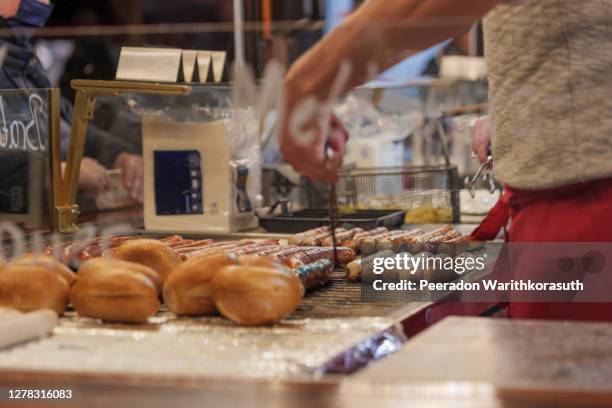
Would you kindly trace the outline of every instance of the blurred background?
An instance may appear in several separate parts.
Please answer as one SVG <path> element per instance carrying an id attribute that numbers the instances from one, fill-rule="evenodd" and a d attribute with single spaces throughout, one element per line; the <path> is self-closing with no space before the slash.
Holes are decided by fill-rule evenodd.
<path id="1" fill-rule="evenodd" d="M 154 47 L 228 52 L 223 86 L 231 81 L 235 56 L 235 5 L 239 4 L 243 15 L 245 61 L 259 80 L 268 61 L 275 59 L 287 67 L 363 2 L 355 0 L 312 0 L 292 1 L 270 0 L 176 0 L 171 2 L 158 0 L 56 0 L 48 22 L 32 37 L 33 50 L 51 87 L 60 88 L 63 100 L 62 119 L 62 160 L 65 160 L 70 128 L 71 107 L 75 93 L 70 84 L 73 79 L 111 80 L 115 77 L 122 47 Z M 378 76 L 375 80 L 352 91 L 335 109 L 351 136 L 344 162 L 348 168 L 404 166 L 433 166 L 451 163 L 457 168 L 457 181 L 443 188 L 453 190 L 461 189 L 464 177 L 475 174 L 479 165 L 471 156 L 471 127 L 481 109 L 461 111 L 464 107 L 483 106 L 487 100 L 486 71 L 484 67 L 481 23 L 477 23 L 462 37 L 446 41 L 407 59 Z M 96 100 L 95 111 L 88 130 L 85 157 L 91 159 L 89 168 L 81 166 L 81 175 L 106 171 L 107 186 L 114 177 L 120 187 L 126 187 L 130 194 L 128 201 L 116 204 L 118 194 L 110 194 L 111 207 L 143 203 L 142 180 L 137 188 L 131 187 L 127 175 L 134 174 L 133 179 L 143 180 L 143 142 L 141 114 L 124 98 L 103 97 Z M 303 179 L 284 163 L 275 140 L 275 113 L 271 112 L 256 128 L 259 132 L 262 172 L 260 205 L 270 205 L 286 197 L 304 207 L 322 207 L 326 201 L 324 189 Z M 230 88 L 219 90 L 204 86 L 197 92 L 198 112 L 188 102 L 181 110 L 192 120 L 230 94 Z M 99 182 L 79 180 L 79 203 L 82 209 L 108 209 Z M 408 208 L 430 206 L 426 203 L 417 202 L 381 203 L 367 201 L 368 206 Z M 365 190 L 379 195 L 381 183 L 403 184 L 385 177 Z M 179 102 L 167 98 L 163 110 L 180 112 Z M 437 180 L 431 180 L 420 188 L 428 191 L 439 188 Z M 28 84 L 25 88 L 43 88 L 47 86 Z M 398 192 L 383 190 L 387 196 Z"/>

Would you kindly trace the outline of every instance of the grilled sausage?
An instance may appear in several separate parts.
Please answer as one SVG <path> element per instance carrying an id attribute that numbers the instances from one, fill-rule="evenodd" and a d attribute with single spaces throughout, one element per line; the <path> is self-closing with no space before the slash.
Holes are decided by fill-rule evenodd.
<path id="1" fill-rule="evenodd" d="M 292 269 L 298 266 L 302 266 L 302 265 L 289 262 L 290 260 L 295 259 L 295 256 L 301 254 L 306 254 L 305 247 L 293 246 L 285 247 L 285 249 L 274 254 L 270 256 L 279 262 L 280 262 Z"/>
<path id="2" fill-rule="evenodd" d="M 379 227 L 372 230 L 360 232 L 355 234 L 352 238 L 340 241 L 339 245 L 343 247 L 347 247 L 353 249 L 351 250 L 357 251 L 359 243 L 365 238 L 371 236 L 377 235 L 388 231 L 387 227 Z"/>
<path id="3" fill-rule="evenodd" d="M 361 270 L 362 258 L 359 258 L 349 263 L 346 268 L 346 277 L 349 281 L 354 282 L 359 282 L 361 279 Z"/>
<path id="4" fill-rule="evenodd" d="M 196 245 L 192 247 L 181 248 L 175 249 L 180 253 L 189 253 L 198 251 L 202 249 L 210 249 L 229 246 L 230 245 L 235 245 L 237 241 L 220 241 L 209 244 L 205 244 L 202 246 Z"/>
<path id="5" fill-rule="evenodd" d="M 202 249 L 189 252 L 180 254 L 187 259 L 197 255 L 203 254 L 223 252 L 227 252 L 234 249 L 254 243 L 256 241 L 248 240 L 242 240 L 240 241 L 228 241 L 224 244 L 218 245 L 213 244 L 206 247 Z"/>
<path id="6" fill-rule="evenodd" d="M 301 245 L 304 246 L 321 246 L 323 241 L 327 238 L 332 236 L 332 232 L 331 231 L 327 231 L 327 232 L 320 233 L 320 234 L 308 237 L 302 241 Z M 337 234 L 346 231 L 346 229 L 344 228 L 336 228 L 335 233 Z"/>
<path id="7" fill-rule="evenodd" d="M 258 240 L 251 244 L 241 246 L 235 249 L 230 251 L 230 252 L 235 254 L 239 256 L 242 255 L 246 255 L 250 253 L 258 248 L 270 246 L 274 245 L 278 246 L 278 240 L 269 240 L 261 239 L 263 240 Z"/>
<path id="8" fill-rule="evenodd" d="M 360 243 L 359 247 L 359 251 L 363 257 L 365 256 L 373 254 L 377 252 L 377 248 L 381 242 L 386 242 L 389 244 L 390 248 L 384 248 L 387 249 L 392 249 L 392 239 L 405 233 L 403 230 L 394 230 L 366 238 Z"/>
<path id="9" fill-rule="evenodd" d="M 342 242 L 350 239 L 357 234 L 364 232 L 365 231 L 361 228 L 353 228 L 336 234 L 336 238 L 338 244 Z M 333 246 L 333 240 L 331 236 L 323 240 L 322 246 Z"/>
<path id="10" fill-rule="evenodd" d="M 199 240 L 195 241 L 191 240 L 186 241 L 172 245 L 168 245 L 174 249 L 180 252 L 188 252 L 190 249 L 201 248 L 211 245 L 217 242 L 209 238 L 204 240 Z"/>
<path id="11" fill-rule="evenodd" d="M 437 248 L 437 254 L 446 254 L 454 256 L 461 253 L 465 252 L 471 249 L 470 244 L 471 246 L 472 241 L 466 236 L 461 236 L 445 241 L 439 244 Z"/>
<path id="12" fill-rule="evenodd" d="M 258 247 L 248 251 L 247 255 L 268 256 L 277 252 L 281 246 L 277 245 L 267 245 L 269 246 L 264 246 Z"/>
<path id="13" fill-rule="evenodd" d="M 434 237 L 425 243 L 425 251 L 433 253 L 437 253 L 438 246 L 442 243 L 462 236 L 460 233 L 454 230 L 452 230 L 444 234 Z"/>
<path id="14" fill-rule="evenodd" d="M 288 245 L 302 245 L 303 241 L 307 238 L 318 235 L 325 232 L 329 232 L 329 227 L 327 226 L 317 228 L 313 229 L 294 235 L 288 239 Z"/>
<path id="15" fill-rule="evenodd" d="M 311 262 L 321 259 L 327 259 L 333 262 L 334 258 L 334 249 L 330 247 L 321 247 L 319 248 L 309 248 L 307 253 L 310 255 Z M 337 255 L 337 260 L 340 265 L 345 265 L 351 262 L 355 259 L 355 253 L 352 249 L 344 247 L 336 247 Z"/>
<path id="16" fill-rule="evenodd" d="M 319 288 L 323 286 L 328 282 L 331 272 L 333 272 L 334 266 L 332 262 L 326 259 L 322 259 L 301 267 L 295 270 L 303 285 L 306 291 Z"/>
<path id="17" fill-rule="evenodd" d="M 451 231 L 451 227 L 447 225 L 429 232 L 419 235 L 410 239 L 409 244 L 409 252 L 413 254 L 425 251 L 426 243 L 436 236 L 442 235 L 450 231 Z"/>
<path id="18" fill-rule="evenodd" d="M 356 234 L 353 238 L 354 242 L 352 245 L 353 245 L 355 250 L 357 249 L 359 245 L 365 238 L 382 234 L 388 232 L 388 229 L 385 227 L 377 227 L 375 229 L 361 233 Z M 353 247 L 351 246 L 349 245 L 349 247 Z"/>
<path id="19" fill-rule="evenodd" d="M 365 257 L 361 258 L 360 268 L 359 273 L 359 277 L 363 282 L 368 283 L 372 283 L 374 280 L 379 279 L 378 275 L 374 273 L 374 265 L 375 259 L 380 258 L 388 258 L 393 257 L 397 254 L 391 251 L 382 251 L 375 254 Z M 352 279 L 356 280 L 356 265 L 353 265 Z"/>
<path id="20" fill-rule="evenodd" d="M 184 241 L 181 235 L 172 235 L 167 237 L 159 239 L 159 240 L 167 245 L 172 246 L 173 244 L 180 243 Z"/>
<path id="21" fill-rule="evenodd" d="M 409 243 L 412 238 L 418 235 L 422 234 L 422 230 L 416 229 L 417 230 L 405 231 L 401 234 L 390 239 L 390 243 L 384 240 L 377 245 L 377 251 L 390 249 L 397 253 L 407 252 Z"/>

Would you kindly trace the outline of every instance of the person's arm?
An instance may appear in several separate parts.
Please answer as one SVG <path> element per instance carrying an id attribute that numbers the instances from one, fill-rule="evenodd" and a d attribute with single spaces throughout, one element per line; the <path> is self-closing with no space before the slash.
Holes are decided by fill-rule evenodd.
<path id="1" fill-rule="evenodd" d="M 483 16 L 497 4 L 500 0 L 369 0 L 352 14 L 338 27 L 295 62 L 286 76 L 286 84 L 296 87 L 306 94 L 325 99 L 340 65 L 344 61 L 349 61 L 352 66 L 351 75 L 343 90 L 347 90 L 368 80 L 368 66 L 374 66 L 379 73 L 415 53 L 446 40 L 456 37 L 466 32 L 474 22 Z"/>
<path id="2" fill-rule="evenodd" d="M 342 93 L 368 80 L 370 76 L 386 69 L 413 54 L 450 38 L 454 38 L 468 30 L 470 26 L 495 6 L 501 0 L 369 0 L 352 14 L 338 27 L 295 62 L 285 77 L 284 89 L 286 102 L 279 141 L 282 153 L 296 170 L 313 179 L 331 179 L 341 164 L 341 156 L 343 152 L 343 142 L 331 134 L 331 143 L 337 153 L 332 161 L 325 167 L 323 151 L 327 136 L 320 133 L 310 144 L 298 143 L 290 124 L 297 105 L 306 98 L 313 97 L 320 102 L 327 100 L 332 86 L 342 64 L 347 61 L 349 75 L 338 91 Z M 320 129 L 317 117 L 303 126 L 305 130 Z"/>
<path id="3" fill-rule="evenodd" d="M 21 0 L 0 0 L 0 17 L 7 19 L 15 16 L 18 11 L 20 6 Z M 51 0 L 36 0 L 39 2 L 45 4 L 49 4 Z"/>
<path id="4" fill-rule="evenodd" d="M 0 16 L 5 19 L 14 17 L 17 13 L 21 0 L 0 0 Z"/>

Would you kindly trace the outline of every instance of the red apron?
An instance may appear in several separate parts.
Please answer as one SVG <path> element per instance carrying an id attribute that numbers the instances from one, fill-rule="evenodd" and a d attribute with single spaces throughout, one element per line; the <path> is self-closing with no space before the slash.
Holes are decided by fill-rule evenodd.
<path id="1" fill-rule="evenodd" d="M 612 179 L 604 179 L 547 190 L 529 191 L 506 188 L 501 198 L 482 223 L 472 234 L 472 238 L 478 240 L 493 240 L 511 218 L 510 228 L 506 235 L 506 240 L 510 242 L 612 242 Z M 612 303 L 515 302 L 509 305 L 509 317 L 516 318 L 612 321 Z M 519 271 L 521 279 L 529 279 L 535 271 Z"/>

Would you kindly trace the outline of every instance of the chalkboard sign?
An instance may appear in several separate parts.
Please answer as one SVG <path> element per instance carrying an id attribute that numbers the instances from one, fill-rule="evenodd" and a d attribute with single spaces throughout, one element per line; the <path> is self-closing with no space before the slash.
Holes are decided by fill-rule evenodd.
<path id="1" fill-rule="evenodd" d="M 50 156 L 50 133 L 49 118 L 51 95 L 51 90 L 45 89 L 33 90 L 0 90 L 0 220 L 11 221 L 37 228 L 49 226 L 49 190 L 51 185 Z"/>

